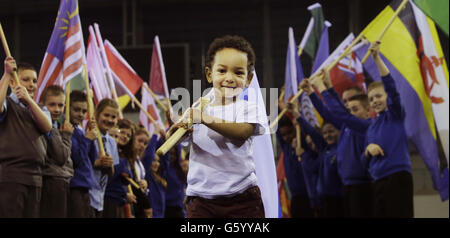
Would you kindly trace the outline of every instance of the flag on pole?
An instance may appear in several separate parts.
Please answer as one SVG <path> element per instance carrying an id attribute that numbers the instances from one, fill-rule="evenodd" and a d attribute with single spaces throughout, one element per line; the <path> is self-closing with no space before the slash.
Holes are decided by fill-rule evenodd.
<path id="1" fill-rule="evenodd" d="M 413 0 L 414 3 L 428 16 L 434 21 L 447 36 L 448 38 L 449 34 L 449 1 L 447 0 Z"/>
<path id="2" fill-rule="evenodd" d="M 106 74 L 103 61 L 100 55 L 97 42 L 97 39 L 93 30 L 92 26 L 90 26 L 89 29 L 90 34 L 88 42 L 87 54 L 86 61 L 87 65 L 87 69 L 91 79 L 91 83 L 94 94 L 95 105 L 100 101 L 105 98 L 112 98 L 112 96 L 110 88 L 106 78 Z"/>
<path id="3" fill-rule="evenodd" d="M 149 85 L 150 89 L 156 94 L 160 95 L 166 98 L 169 98 L 169 94 L 166 77 L 165 70 L 160 47 L 159 37 L 155 35 L 152 54 L 150 74 Z"/>
<path id="4" fill-rule="evenodd" d="M 265 134 L 255 137 L 253 141 L 253 155 L 255 166 L 255 172 L 260 190 L 264 206 L 266 218 L 278 218 L 279 213 L 278 212 L 279 204 L 277 188 L 277 182 L 275 162 L 269 125 L 267 118 L 266 108 L 257 77 L 256 72 L 254 72 L 253 78 L 248 88 L 240 95 L 240 99 L 256 103 L 258 116 L 265 119 L 264 124 Z"/>
<path id="5" fill-rule="evenodd" d="M 293 28 L 289 26 L 288 35 L 288 46 L 286 59 L 285 78 L 285 89 L 284 102 L 286 102 L 293 96 L 298 92 L 298 87 L 299 83 L 304 77 L 299 57 L 298 58 L 297 52 L 296 41 L 295 43 Z"/>
<path id="6" fill-rule="evenodd" d="M 352 53 L 339 61 L 337 65 L 333 67 L 330 71 L 330 79 L 332 84 L 334 88 L 337 92 L 339 96 L 342 96 L 343 91 L 352 86 L 359 86 L 364 92 L 366 88 L 362 65 L 356 55 Z M 352 42 L 354 39 L 353 33 L 350 33 L 339 45 L 331 54 L 326 61 L 324 61 L 316 71 L 317 72 L 328 65 L 333 61 L 337 59 Z M 361 43 L 353 47 L 353 49 L 361 48 Z"/>
<path id="7" fill-rule="evenodd" d="M 277 173 L 277 180 L 278 192 L 280 203 L 280 213 L 279 217 L 287 218 L 291 218 L 290 211 L 290 203 L 285 187 L 285 183 L 286 179 L 284 165 L 284 156 L 283 152 L 281 152 L 277 165 L 276 169 Z"/>
<path id="8" fill-rule="evenodd" d="M 68 0 L 64 1 L 60 1 L 60 4 L 56 21 L 39 73 L 37 87 L 37 92 L 34 99 L 39 103 L 44 89 L 48 86 L 56 84 L 64 87 L 67 82 L 71 80 L 71 89 L 84 89 L 84 82 L 82 74 L 82 69 L 85 62 L 84 44 L 79 15 L 78 0 Z"/>
<path id="9" fill-rule="evenodd" d="M 142 95 L 141 102 L 142 106 L 147 109 L 147 112 L 149 112 L 153 119 L 159 124 L 160 128 L 165 128 L 165 127 L 160 115 L 160 111 L 156 106 L 154 99 L 144 87 L 141 87 L 141 97 Z M 155 128 L 154 124 L 150 121 L 146 114 L 141 110 L 140 114 L 139 115 L 139 120 L 140 124 L 144 126 L 150 134 L 151 135 L 155 133 Z"/>
<path id="10" fill-rule="evenodd" d="M 139 76 L 123 57 L 120 54 L 112 44 L 106 39 L 104 42 L 105 51 L 114 81 L 118 97 L 122 108 L 126 106 L 130 99 L 131 95 L 135 95 L 141 87 L 144 81 Z M 122 98 L 129 97 L 125 100 Z M 124 105 L 125 101 L 127 103 Z"/>
<path id="11" fill-rule="evenodd" d="M 440 67 L 444 68 L 445 63 L 440 54 L 436 55 L 431 54 L 428 50 L 424 52 L 424 39 L 431 36 L 425 36 L 426 32 L 419 30 L 417 20 L 413 10 L 413 7 L 409 2 L 406 7 L 394 21 L 384 36 L 380 48 L 380 55 L 388 68 L 395 81 L 406 114 L 405 123 L 406 132 L 409 139 L 414 142 L 431 175 L 434 188 L 439 191 L 442 201 L 448 200 L 448 164 L 445 158 L 440 159 L 438 150 L 435 120 L 447 120 L 448 127 L 448 117 L 436 119 L 433 113 L 433 101 L 432 97 L 442 97 L 443 95 L 434 91 L 427 90 L 428 80 L 433 81 L 434 79 L 426 77 L 424 80 L 423 75 L 430 75 L 431 69 L 437 70 Z M 395 0 L 380 13 L 363 31 L 364 36 L 370 41 L 376 40 L 379 34 L 384 28 L 398 6 L 400 2 Z M 379 71 L 370 67 L 376 67 L 370 56 L 369 60 L 363 65 L 375 80 L 380 80 Z M 437 65 L 427 68 L 421 67 L 427 65 L 426 58 L 435 56 L 437 59 Z M 367 51 L 368 45 L 356 51 L 358 57 L 362 58 Z M 436 36 L 432 37 L 434 44 L 436 44 Z M 440 79 L 441 81 L 448 80 L 448 75 L 446 79 Z M 443 146 L 448 148 L 448 143 Z M 438 94 L 429 94 L 432 92 Z M 443 87 L 448 87 L 448 84 Z"/>
<path id="12" fill-rule="evenodd" d="M 331 23 L 325 20 L 324 24 L 323 31 L 320 38 L 319 44 L 316 55 L 314 59 L 314 62 L 312 71 L 311 75 L 314 74 L 321 65 L 329 56 L 329 41 L 328 28 L 331 27 Z"/>
<path id="13" fill-rule="evenodd" d="M 323 31 L 325 19 L 323 14 L 322 7 L 318 2 L 308 7 L 308 9 L 311 13 L 312 16 L 305 33 L 303 38 L 299 46 L 300 50 L 306 52 L 312 59 L 316 59 L 316 54 L 320 39 L 321 39 L 321 35 Z"/>

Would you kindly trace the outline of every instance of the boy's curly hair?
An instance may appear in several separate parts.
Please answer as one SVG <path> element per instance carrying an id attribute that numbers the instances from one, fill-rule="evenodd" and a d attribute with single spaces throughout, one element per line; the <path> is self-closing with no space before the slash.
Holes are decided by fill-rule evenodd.
<path id="1" fill-rule="evenodd" d="M 214 60 L 215 54 L 219 51 L 225 48 L 230 48 L 238 50 L 243 52 L 247 54 L 248 61 L 247 68 L 248 72 L 252 72 L 255 68 L 255 53 L 251 45 L 247 40 L 240 36 L 235 36 L 227 35 L 216 39 L 209 45 L 209 47 L 206 58 L 206 67 L 212 69 L 212 65 Z"/>

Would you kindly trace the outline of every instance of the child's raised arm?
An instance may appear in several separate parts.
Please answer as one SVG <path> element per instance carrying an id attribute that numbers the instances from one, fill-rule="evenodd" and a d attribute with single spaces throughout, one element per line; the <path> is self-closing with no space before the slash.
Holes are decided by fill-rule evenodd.
<path id="1" fill-rule="evenodd" d="M 15 60 L 11 57 L 7 57 L 4 62 L 4 73 L 1 79 L 0 80 L 0 114 L 4 114 L 3 113 L 5 109 L 4 105 L 6 97 L 8 86 L 9 88 L 9 83 L 12 77 L 12 73 L 17 70 L 17 66 Z"/>

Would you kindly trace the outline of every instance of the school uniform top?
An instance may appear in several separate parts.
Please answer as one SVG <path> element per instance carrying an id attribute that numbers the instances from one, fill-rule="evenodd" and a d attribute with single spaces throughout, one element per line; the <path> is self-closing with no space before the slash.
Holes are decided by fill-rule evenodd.
<path id="1" fill-rule="evenodd" d="M 346 108 L 342 103 L 334 89 L 330 89 L 322 92 L 322 95 L 328 107 L 322 107 L 322 109 L 328 112 L 323 113 L 323 118 L 328 121 L 333 121 L 340 129 L 340 135 L 337 147 L 337 158 L 338 172 L 345 186 L 362 184 L 371 182 L 371 179 L 367 169 L 361 162 L 361 154 L 364 153 L 365 134 L 371 122 L 371 119 L 365 120 L 357 117 L 348 112 Z M 315 106 L 322 103 L 317 95 L 315 93 L 311 95 L 311 100 Z"/>
<path id="2" fill-rule="evenodd" d="M 149 190 L 148 197 L 151 202 L 153 211 L 153 218 L 164 218 L 165 208 L 166 192 L 163 186 L 154 176 L 151 170 L 151 166 L 154 159 L 155 152 L 162 144 L 162 140 L 158 139 L 158 135 L 153 135 L 151 139 L 141 160 L 146 172 L 146 179 L 148 183 L 148 188 Z M 169 162 L 166 154 L 160 158 L 161 175 L 160 176 L 165 179 L 167 178 L 167 167 L 169 166 Z"/>
<path id="3" fill-rule="evenodd" d="M 287 181 L 289 189 L 292 195 L 293 196 L 302 195 L 306 195 L 308 194 L 306 186 L 302 163 L 298 161 L 298 157 L 295 152 L 295 149 L 289 144 L 284 141 L 279 130 L 277 130 L 276 135 L 284 154 L 284 168 Z"/>
<path id="4" fill-rule="evenodd" d="M 68 132 L 60 131 L 58 128 L 58 123 L 53 121 L 53 127 L 47 137 L 47 154 L 46 163 L 43 170 L 43 176 L 55 177 L 63 179 L 69 183 L 73 175 L 73 165 L 72 161 L 70 157 L 71 153 L 71 134 Z"/>
<path id="5" fill-rule="evenodd" d="M 4 111 L 0 115 L 0 183 L 5 182 L 18 183 L 31 186 L 42 187 L 42 168 L 45 162 L 46 150 L 45 134 L 41 133 L 33 118 L 33 117 L 26 105 L 22 104 L 14 93 L 4 99 Z M 51 121 L 49 111 L 44 107 L 43 110 L 46 115 Z"/>
<path id="6" fill-rule="evenodd" d="M 125 158 L 119 158 L 119 164 L 114 166 L 114 174 L 109 180 L 106 187 L 105 194 L 105 198 L 107 198 L 119 206 L 124 206 L 127 201 L 127 186 L 129 183 L 127 179 L 121 174 L 126 173 L 129 177 L 131 177 L 131 173 L 127 166 L 128 162 Z"/>
<path id="7" fill-rule="evenodd" d="M 74 130 L 71 139 L 72 143 L 71 154 L 71 158 L 73 162 L 74 174 L 70 182 L 70 188 L 79 188 L 90 189 L 93 184 L 93 169 L 92 162 L 98 157 L 94 142 L 85 137 L 85 133 L 80 126 L 74 126 Z"/>
<path id="8" fill-rule="evenodd" d="M 300 117 L 298 120 L 299 124 L 306 134 L 309 134 L 320 153 L 317 159 L 319 160 L 319 175 L 317 185 L 317 191 L 320 196 L 330 196 L 339 197 L 343 195 L 343 191 L 341 179 L 338 173 L 337 166 L 336 152 L 337 150 L 337 144 L 329 145 L 327 144 L 320 133 L 310 125 L 307 121 Z"/>
<path id="9" fill-rule="evenodd" d="M 366 140 L 365 147 L 372 143 L 378 145 L 383 149 L 385 156 L 375 156 L 367 159 L 364 154 L 362 156 L 363 162 L 368 163 L 370 175 L 376 181 L 395 173 L 403 171 L 411 173 L 411 165 L 410 161 L 408 140 L 404 126 L 405 113 L 400 100 L 400 96 L 396 89 L 395 83 L 390 74 L 381 78 L 387 95 L 387 109 L 379 114 L 369 127 L 366 134 Z"/>
<path id="10" fill-rule="evenodd" d="M 256 104 L 248 101 L 240 100 L 225 106 L 208 106 L 203 110 L 209 115 L 229 121 L 240 123 L 250 123 L 256 126 L 253 135 L 242 143 L 229 139 L 201 124 L 197 124 L 193 126 L 194 131 L 191 137 L 191 141 L 189 171 L 187 180 L 188 184 L 186 194 L 189 196 L 199 196 L 209 199 L 220 196 L 229 196 L 241 193 L 253 186 L 257 186 L 257 179 L 255 173 L 255 166 L 253 158 L 253 136 L 259 135 L 264 133 L 263 120 L 264 115 L 258 109 Z"/>
<path id="11" fill-rule="evenodd" d="M 96 169 L 92 169 L 93 181 L 93 185 L 89 191 L 90 196 L 91 206 L 98 211 L 103 211 L 104 197 L 106 187 L 108 180 L 108 175 L 101 172 L 103 171 Z M 113 158 L 113 162 L 114 166 L 119 164 L 119 158 L 116 141 L 108 134 L 104 135 L 102 133 L 102 137 L 105 153 Z M 98 142 L 96 139 L 94 143 L 98 155 L 100 155 Z M 93 158 L 91 161 L 92 166 L 97 158 Z"/>
<path id="12" fill-rule="evenodd" d="M 184 201 L 186 185 L 186 181 L 184 176 L 187 176 L 183 172 L 179 163 L 181 162 L 181 145 L 177 145 L 177 151 L 178 151 L 176 160 L 173 162 L 177 164 L 172 164 L 170 154 L 170 150 L 163 159 L 167 166 L 166 168 L 167 172 L 166 177 L 167 184 L 166 193 L 166 200 L 165 202 L 166 206 L 175 207 L 184 207 L 183 203 Z"/>
<path id="13" fill-rule="evenodd" d="M 310 202 L 311 207 L 320 207 L 320 199 L 319 195 L 317 191 L 317 184 L 319 176 L 320 161 L 319 161 L 317 153 L 312 150 L 307 144 L 304 135 L 301 136 L 302 142 L 302 147 L 304 148 L 304 152 L 301 156 L 301 163 L 305 182 L 306 188 Z"/>

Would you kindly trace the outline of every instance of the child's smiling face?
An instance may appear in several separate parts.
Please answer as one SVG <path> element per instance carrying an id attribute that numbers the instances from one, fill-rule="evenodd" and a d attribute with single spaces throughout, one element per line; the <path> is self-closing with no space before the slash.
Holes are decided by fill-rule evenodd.
<path id="1" fill-rule="evenodd" d="M 228 99 L 232 99 L 240 95 L 244 88 L 248 86 L 250 82 L 252 74 L 248 72 L 248 62 L 247 53 L 231 48 L 224 48 L 224 49 L 217 51 L 214 57 L 212 68 L 206 67 L 206 76 L 209 83 L 212 83 L 215 90 L 215 94 L 216 98 Z"/>

